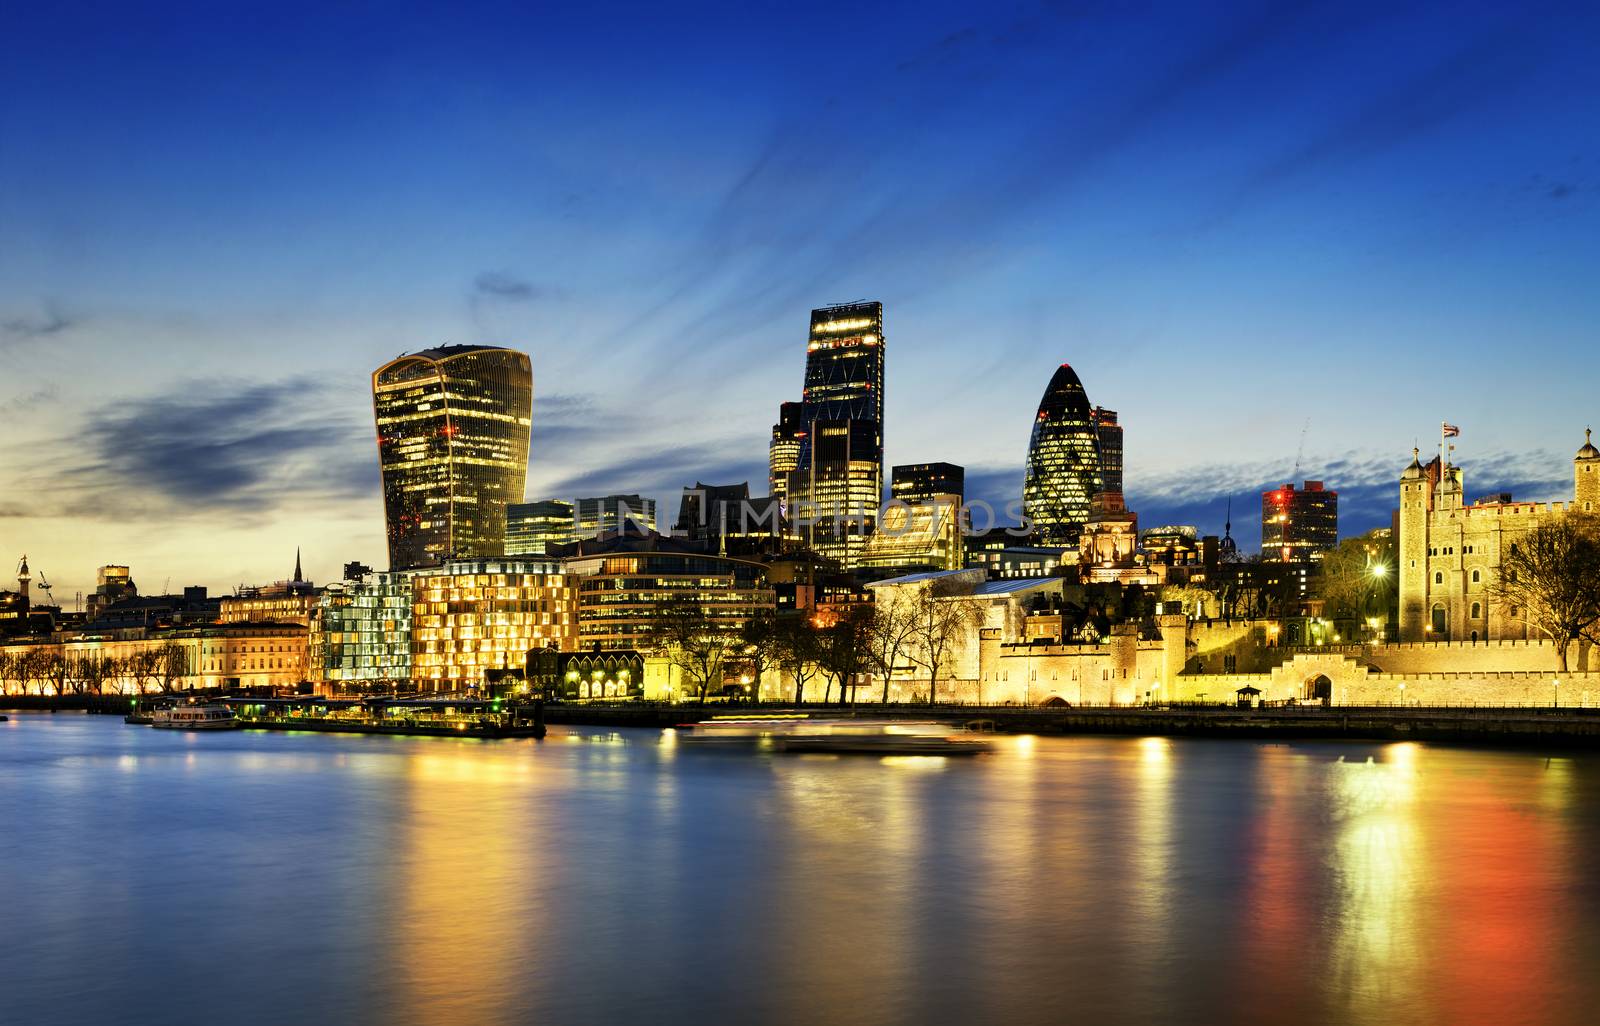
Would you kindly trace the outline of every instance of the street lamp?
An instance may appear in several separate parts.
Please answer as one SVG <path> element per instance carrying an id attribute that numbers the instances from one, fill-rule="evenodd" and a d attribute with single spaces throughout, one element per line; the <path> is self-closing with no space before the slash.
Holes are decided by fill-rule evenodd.
<path id="1" fill-rule="evenodd" d="M 1553 700 L 1552 705 L 1554 709 L 1559 706 L 1559 678 L 1553 678 Z"/>

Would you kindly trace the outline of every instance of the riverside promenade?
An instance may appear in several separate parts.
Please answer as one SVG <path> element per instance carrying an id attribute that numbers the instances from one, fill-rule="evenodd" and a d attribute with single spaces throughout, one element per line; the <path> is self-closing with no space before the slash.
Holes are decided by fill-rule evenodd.
<path id="1" fill-rule="evenodd" d="M 1256 740 L 1320 738 L 1433 741 L 1496 745 L 1600 748 L 1600 709 L 1381 706 L 1361 707 L 1303 705 L 1264 707 L 1204 705 L 1085 707 L 1050 707 L 870 704 L 816 706 L 633 703 L 550 705 L 544 710 L 548 724 L 661 728 L 724 715 L 803 715 L 815 718 L 846 717 L 932 720 L 1003 733 L 1202 736 Z"/>
<path id="2" fill-rule="evenodd" d="M 800 715 L 816 718 L 893 718 L 941 721 L 956 727 L 1017 734 L 1068 735 L 1155 735 L 1227 738 L 1267 741 L 1300 738 L 1447 742 L 1510 747 L 1600 748 L 1600 708 L 1440 706 L 1341 706 L 1297 705 L 1254 707 L 1213 705 L 1047 707 L 895 704 L 817 705 L 631 702 L 546 704 L 542 720 L 549 725 L 662 728 L 723 716 L 767 716 Z M 130 709 L 128 696 L 29 696 L 0 696 L 0 711 L 83 712 L 125 715 Z"/>

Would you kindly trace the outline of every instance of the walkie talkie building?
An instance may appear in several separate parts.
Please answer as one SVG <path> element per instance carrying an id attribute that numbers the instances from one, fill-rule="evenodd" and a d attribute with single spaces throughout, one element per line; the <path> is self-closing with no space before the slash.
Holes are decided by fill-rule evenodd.
<path id="1" fill-rule="evenodd" d="M 372 382 L 385 504 L 391 571 L 436 565 L 449 560 L 503 555 L 507 504 L 523 500 L 531 426 L 532 378 L 528 355 L 499 347 L 456 345 L 407 354 L 377 369 Z"/>

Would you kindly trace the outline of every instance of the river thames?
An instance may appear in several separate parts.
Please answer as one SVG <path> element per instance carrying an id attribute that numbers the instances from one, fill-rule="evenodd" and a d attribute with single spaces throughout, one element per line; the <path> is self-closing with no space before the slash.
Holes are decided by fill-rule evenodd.
<path id="1" fill-rule="evenodd" d="M 983 1023 L 1123 1022 L 1594 1023 L 1600 994 L 1600 757 L 1398 744 L 1282 743 L 1134 738 L 1002 738 L 997 754 L 964 760 L 773 756 L 684 750 L 669 732 L 557 728 L 542 742 L 261 733 L 188 734 L 130 727 L 111 717 L 15 715 L 0 730 L 0 1018 L 9 1023 Z"/>

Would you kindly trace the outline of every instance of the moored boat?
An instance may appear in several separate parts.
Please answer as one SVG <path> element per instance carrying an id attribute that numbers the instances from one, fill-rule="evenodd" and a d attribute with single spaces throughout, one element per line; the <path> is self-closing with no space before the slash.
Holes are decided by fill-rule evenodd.
<path id="1" fill-rule="evenodd" d="M 159 729 L 198 730 L 215 730 L 236 729 L 241 725 L 230 707 L 219 705 L 180 705 L 154 711 L 151 716 L 151 725 Z"/>

